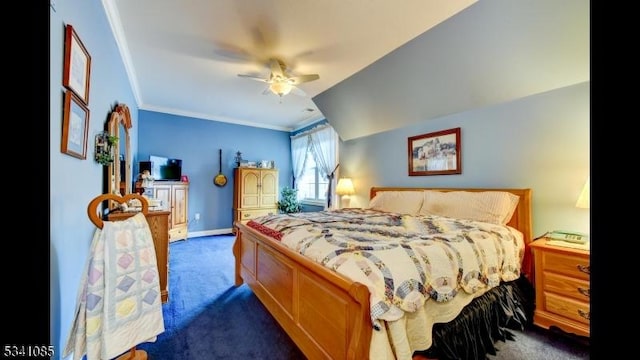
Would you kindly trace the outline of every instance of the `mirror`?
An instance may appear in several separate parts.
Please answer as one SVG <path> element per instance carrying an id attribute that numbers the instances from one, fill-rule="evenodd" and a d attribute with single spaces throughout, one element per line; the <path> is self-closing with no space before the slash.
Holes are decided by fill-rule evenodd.
<path id="1" fill-rule="evenodd" d="M 114 155 L 114 159 L 108 167 L 107 190 L 109 194 L 115 194 L 123 196 L 131 193 L 131 187 L 128 183 L 132 180 L 130 141 L 130 137 L 129 130 L 132 126 L 129 108 L 124 104 L 118 104 L 112 112 L 108 124 L 108 129 L 109 135 L 118 137 L 118 141 L 113 146 L 112 150 Z M 109 210 L 119 206 L 117 203 L 112 201 L 109 205 Z M 122 161 L 120 154 L 124 154 Z"/>

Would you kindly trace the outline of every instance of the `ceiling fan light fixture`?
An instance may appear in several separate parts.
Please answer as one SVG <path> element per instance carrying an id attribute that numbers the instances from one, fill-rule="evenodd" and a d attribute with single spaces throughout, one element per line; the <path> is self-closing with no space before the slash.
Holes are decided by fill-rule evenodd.
<path id="1" fill-rule="evenodd" d="M 290 93 L 292 89 L 292 85 L 286 81 L 278 81 L 271 84 L 270 83 L 269 89 L 274 93 L 281 97 Z"/>
<path id="2" fill-rule="evenodd" d="M 271 58 L 269 61 L 270 71 L 271 69 L 270 75 L 266 78 L 245 74 L 238 74 L 238 76 L 248 78 L 269 84 L 268 88 L 263 91 L 265 95 L 271 92 L 277 95 L 281 98 L 291 92 L 298 95 L 306 96 L 305 92 L 295 86 L 303 83 L 319 79 L 319 74 L 310 74 L 291 76 L 286 72 L 286 65 L 281 61 L 275 58 Z"/>

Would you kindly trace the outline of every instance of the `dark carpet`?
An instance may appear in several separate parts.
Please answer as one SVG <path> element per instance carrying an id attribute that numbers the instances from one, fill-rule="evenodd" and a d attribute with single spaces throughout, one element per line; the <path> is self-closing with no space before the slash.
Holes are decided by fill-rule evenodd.
<path id="1" fill-rule="evenodd" d="M 232 248 L 235 237 L 231 235 L 219 235 L 194 238 L 169 244 L 169 301 L 163 305 L 165 332 L 159 335 L 155 342 L 140 344 L 138 348 L 146 350 L 150 360 L 191 359 L 195 360 L 216 359 L 306 359 L 246 285 L 234 287 L 234 260 Z M 497 356 L 488 355 L 486 359 L 495 360 L 559 359 L 566 360 L 589 359 L 589 345 L 586 339 L 565 334 L 559 331 L 548 331 L 530 325 L 523 331 L 511 330 L 515 335 L 515 341 L 499 342 Z"/>

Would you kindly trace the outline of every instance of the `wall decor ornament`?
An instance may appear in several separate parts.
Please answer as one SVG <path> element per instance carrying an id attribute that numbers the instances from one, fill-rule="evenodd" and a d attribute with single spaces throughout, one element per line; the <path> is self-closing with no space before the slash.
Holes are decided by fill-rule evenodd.
<path id="1" fill-rule="evenodd" d="M 89 110 L 72 91 L 68 90 L 65 92 L 61 150 L 61 152 L 83 160 L 86 159 L 87 141 L 89 122 Z"/>
<path id="2" fill-rule="evenodd" d="M 451 129 L 413 136 L 408 138 L 408 168 L 409 176 L 438 175 L 461 174 L 461 156 L 460 127 Z"/>
<path id="3" fill-rule="evenodd" d="M 116 143 L 117 145 L 118 137 L 110 135 L 106 130 L 96 135 L 95 140 L 95 160 L 102 165 L 106 166 L 113 162 L 114 160 L 113 148 Z"/>
<path id="4" fill-rule="evenodd" d="M 66 25 L 65 32 L 64 66 L 63 71 L 63 86 L 73 91 L 85 105 L 89 104 L 90 73 L 91 65 L 91 56 L 77 34 L 72 25 Z"/>

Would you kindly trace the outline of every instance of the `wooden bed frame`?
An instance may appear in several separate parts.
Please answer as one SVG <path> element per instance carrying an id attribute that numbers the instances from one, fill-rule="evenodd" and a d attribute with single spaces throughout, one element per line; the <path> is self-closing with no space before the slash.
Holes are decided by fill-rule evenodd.
<path id="1" fill-rule="evenodd" d="M 241 222 L 237 222 L 237 236 L 233 248 L 235 259 L 235 285 L 239 286 L 246 283 L 308 359 L 347 359 L 360 360 L 369 358 L 372 325 L 370 318 L 369 292 L 367 287 L 308 259 L 284 246 L 277 240 L 263 234 Z M 532 239 L 531 206 L 531 189 L 431 188 L 374 187 L 370 191 L 370 199 L 379 191 L 406 191 L 427 190 L 450 191 L 505 191 L 520 196 L 517 208 L 508 225 L 522 231 L 527 248 Z M 523 272 L 527 277 L 530 273 L 530 258 L 527 251 L 523 265 Z"/>

